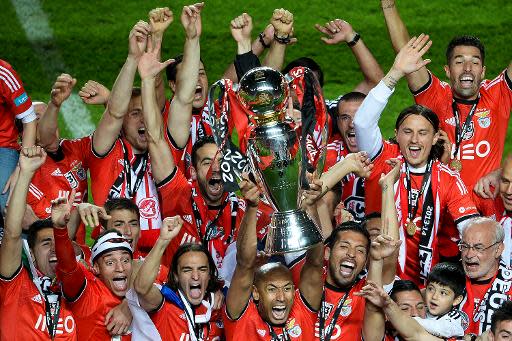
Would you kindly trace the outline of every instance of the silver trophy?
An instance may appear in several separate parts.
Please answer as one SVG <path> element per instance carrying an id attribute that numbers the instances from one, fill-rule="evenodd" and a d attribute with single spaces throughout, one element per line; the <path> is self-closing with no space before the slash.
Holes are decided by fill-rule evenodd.
<path id="1" fill-rule="evenodd" d="M 247 72 L 240 81 L 238 92 L 239 101 L 251 117 L 253 123 L 247 143 L 247 155 L 252 171 L 260 185 L 264 186 L 265 197 L 275 210 L 271 218 L 271 223 L 267 236 L 265 248 L 266 253 L 277 254 L 304 250 L 322 241 L 322 236 L 318 227 L 305 211 L 300 208 L 301 192 L 309 187 L 306 177 L 306 166 L 310 172 L 316 171 L 319 176 L 324 162 L 317 162 L 316 166 L 306 161 L 311 159 L 307 154 L 306 141 L 302 141 L 290 121 L 285 119 L 285 110 L 289 95 L 289 86 L 287 81 L 281 73 L 268 67 L 258 67 Z M 325 145 L 327 133 L 327 125 L 319 132 L 325 143 L 322 148 L 316 149 L 315 153 L 325 153 Z"/>

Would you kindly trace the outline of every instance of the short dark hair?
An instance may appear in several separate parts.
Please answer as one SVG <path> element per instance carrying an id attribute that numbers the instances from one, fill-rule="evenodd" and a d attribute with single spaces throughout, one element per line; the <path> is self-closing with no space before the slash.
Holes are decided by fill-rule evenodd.
<path id="1" fill-rule="evenodd" d="M 460 267 L 453 263 L 445 262 L 436 264 L 428 275 L 427 279 L 427 283 L 436 283 L 441 285 L 446 286 L 453 290 L 455 297 L 463 295 L 465 291 L 466 277 L 464 271 Z"/>
<path id="2" fill-rule="evenodd" d="M 174 254 L 171 262 L 169 271 L 168 278 L 166 285 L 167 286 L 175 291 L 179 290 L 179 283 L 175 280 L 174 275 L 178 276 L 177 275 L 179 259 L 184 255 L 189 252 L 199 252 L 204 253 L 208 260 L 210 279 L 207 288 L 207 292 L 214 292 L 222 287 L 222 283 L 219 278 L 218 271 L 216 267 L 215 263 L 210 253 L 203 245 L 195 243 L 185 243 L 180 245 Z"/>
<path id="3" fill-rule="evenodd" d="M 346 231 L 353 231 L 362 234 L 366 238 L 367 242 L 367 251 L 370 247 L 370 237 L 369 233 L 366 228 L 364 223 L 359 222 L 355 221 L 347 221 L 339 225 L 334 229 L 329 237 L 325 241 L 328 247 L 332 248 L 338 239 L 340 233 Z"/>
<path id="4" fill-rule="evenodd" d="M 365 221 L 372 219 L 379 218 L 381 218 L 382 217 L 381 212 L 375 211 L 370 213 L 369 213 L 365 215 L 364 220 Z"/>
<path id="5" fill-rule="evenodd" d="M 323 87 L 324 83 L 324 75 L 322 70 L 320 66 L 317 62 L 312 59 L 308 57 L 302 57 L 297 59 L 296 59 L 287 64 L 285 68 L 282 71 L 283 74 L 286 74 L 296 67 L 306 67 L 310 69 L 312 71 L 317 73 L 318 75 L 318 81 L 321 87 Z"/>
<path id="6" fill-rule="evenodd" d="M 446 51 L 446 57 L 448 65 L 453 56 L 453 52 L 456 46 L 472 46 L 478 48 L 480 52 L 481 57 L 482 65 L 484 64 L 485 56 L 485 48 L 483 44 L 479 38 L 474 36 L 468 35 L 463 35 L 461 36 L 457 36 L 452 39 L 448 45 Z"/>
<path id="7" fill-rule="evenodd" d="M 138 219 L 140 219 L 140 212 L 138 207 L 131 199 L 125 198 L 114 198 L 106 201 L 104 205 L 104 210 L 105 208 L 106 212 L 109 216 L 112 211 L 121 210 L 127 210 L 132 212 L 136 214 Z M 106 227 L 107 223 L 105 220 L 100 218 L 100 222 L 102 226 Z"/>
<path id="8" fill-rule="evenodd" d="M 214 144 L 216 145 L 214 138 L 210 135 L 205 135 L 207 136 L 200 137 L 194 144 L 192 148 L 191 158 L 192 164 L 195 168 L 196 167 L 197 159 L 197 151 L 202 147 L 207 144 Z"/>
<path id="9" fill-rule="evenodd" d="M 405 120 L 407 118 L 412 115 L 417 115 L 421 116 L 431 123 L 436 134 L 439 130 L 440 122 L 438 116 L 432 110 L 427 107 L 421 105 L 415 104 L 404 109 L 397 117 L 395 125 L 395 129 L 398 131 L 399 128 Z M 439 139 L 436 144 L 437 145 L 432 146 L 431 153 L 430 155 L 435 159 L 439 159 L 443 155 L 444 149 L 443 142 Z M 396 143 L 396 139 L 391 139 L 392 141 Z"/>
<path id="10" fill-rule="evenodd" d="M 346 94 L 339 98 L 337 106 L 337 109 L 341 103 L 344 102 L 350 102 L 363 101 L 366 97 L 367 95 L 361 92 L 353 91 Z"/>
<path id="11" fill-rule="evenodd" d="M 396 302 L 396 295 L 401 292 L 414 291 L 418 292 L 421 296 L 421 292 L 418 286 L 413 282 L 409 280 L 396 280 L 393 284 L 393 286 L 389 295 L 392 300 Z"/>
<path id="12" fill-rule="evenodd" d="M 171 81 L 176 82 L 177 71 L 177 67 L 183 60 L 183 54 L 178 54 L 171 59 L 175 60 L 167 66 L 166 69 L 166 74 L 168 82 Z M 200 57 L 200 60 L 204 68 L 204 63 L 202 59 Z"/>
<path id="13" fill-rule="evenodd" d="M 498 323 L 504 321 L 512 320 L 512 301 L 508 300 L 507 300 L 503 302 L 503 304 L 496 310 L 495 310 L 491 318 L 491 330 L 493 334 L 496 334 L 497 330 L 496 331 L 497 325 Z"/>
<path id="14" fill-rule="evenodd" d="M 38 220 L 34 222 L 29 226 L 27 234 L 27 242 L 29 246 L 30 250 L 34 248 L 38 233 L 38 232 L 43 229 L 48 228 L 52 228 L 53 230 L 53 223 L 50 217 L 46 219 L 44 219 Z"/>

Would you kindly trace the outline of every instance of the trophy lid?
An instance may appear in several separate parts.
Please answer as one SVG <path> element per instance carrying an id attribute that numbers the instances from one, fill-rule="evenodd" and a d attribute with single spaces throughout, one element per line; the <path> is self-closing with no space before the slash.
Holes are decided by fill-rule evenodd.
<path id="1" fill-rule="evenodd" d="M 249 70 L 241 79 L 239 85 L 238 96 L 242 105 L 253 114 L 253 118 L 255 119 L 257 124 L 265 124 L 277 122 L 282 120 L 283 113 L 289 94 L 289 86 L 284 77 L 280 72 L 268 67 L 260 67 Z"/>

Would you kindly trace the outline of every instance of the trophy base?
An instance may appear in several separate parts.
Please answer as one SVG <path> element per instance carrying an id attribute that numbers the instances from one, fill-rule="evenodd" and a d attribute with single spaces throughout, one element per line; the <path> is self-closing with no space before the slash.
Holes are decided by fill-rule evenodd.
<path id="1" fill-rule="evenodd" d="M 321 233 L 317 226 L 304 210 L 297 209 L 292 211 L 280 212 L 275 212 L 272 214 L 270 226 L 266 239 L 265 252 L 269 254 L 279 254 L 304 250 L 309 248 L 318 243 L 323 241 Z"/>

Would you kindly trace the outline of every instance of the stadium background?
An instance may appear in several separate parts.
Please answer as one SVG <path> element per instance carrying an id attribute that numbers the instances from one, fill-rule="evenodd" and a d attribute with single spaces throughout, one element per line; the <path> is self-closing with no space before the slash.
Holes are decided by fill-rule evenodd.
<path id="1" fill-rule="evenodd" d="M 0 21 L 3 27 L 0 31 L 0 57 L 11 63 L 21 76 L 26 88 L 33 100 L 48 101 L 52 83 L 60 72 L 67 72 L 78 79 L 75 94 L 87 80 L 93 79 L 111 87 L 127 55 L 127 37 L 130 29 L 137 20 L 146 19 L 148 11 L 155 7 L 169 6 L 174 13 L 174 22 L 166 33 L 162 56 L 169 58 L 182 51 L 184 33 L 179 20 L 182 6 L 189 2 L 180 1 L 170 2 L 150 0 L 142 1 L 129 0 L 83 1 L 45 0 L 0 0 Z M 394 56 L 388 37 L 380 7 L 380 1 L 318 1 L 276 1 L 262 0 L 258 1 L 208 0 L 203 11 L 203 32 L 201 40 L 201 56 L 205 63 L 210 83 L 218 79 L 235 54 L 236 48 L 229 31 L 229 21 L 243 11 L 252 15 L 254 24 L 253 38 L 267 25 L 274 8 L 283 7 L 294 13 L 297 44 L 288 48 L 286 62 L 301 56 L 313 57 L 322 67 L 325 74 L 325 98 L 333 98 L 352 89 L 363 78 L 348 47 L 344 45 L 327 46 L 319 39 L 321 35 L 312 25 L 336 18 L 346 19 L 358 31 L 385 71 L 391 66 Z M 454 35 L 469 33 L 479 36 L 486 46 L 487 78 L 493 78 L 510 63 L 512 57 L 511 30 L 512 0 L 452 0 L 401 0 L 397 5 L 411 34 L 429 33 L 434 44 L 426 57 L 432 59 L 431 70 L 442 79 L 446 79 L 443 69 L 445 46 Z M 395 116 L 402 108 L 412 103 L 412 97 L 407 89 L 406 82 L 402 81 L 380 121 L 385 136 L 392 136 Z M 81 132 L 75 127 L 88 128 L 83 116 L 76 114 L 74 106 L 65 108 L 66 121 L 60 120 L 61 135 L 75 138 Z M 86 115 L 90 115 L 93 125 L 97 122 L 102 112 L 102 107 L 89 106 Z M 506 153 L 512 152 L 512 129 L 509 124 Z"/>

